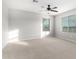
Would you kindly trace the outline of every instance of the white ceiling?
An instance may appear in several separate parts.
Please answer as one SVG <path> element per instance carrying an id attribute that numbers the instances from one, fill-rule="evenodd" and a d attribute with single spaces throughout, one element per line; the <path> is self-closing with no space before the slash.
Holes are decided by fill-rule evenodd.
<path id="1" fill-rule="evenodd" d="M 72 9 L 76 8 L 76 1 L 74 0 L 38 0 L 38 3 L 34 3 L 33 0 L 8 0 L 6 1 L 10 9 L 11 8 L 12 8 L 24 10 L 33 12 L 42 13 L 47 13 L 46 8 L 49 3 L 51 6 L 52 7 L 57 6 L 59 8 L 55 10 L 57 10 L 60 12 L 55 13 L 57 12 L 49 12 L 53 15 L 58 14 Z M 44 6 L 44 8 L 41 8 L 41 6 Z"/>

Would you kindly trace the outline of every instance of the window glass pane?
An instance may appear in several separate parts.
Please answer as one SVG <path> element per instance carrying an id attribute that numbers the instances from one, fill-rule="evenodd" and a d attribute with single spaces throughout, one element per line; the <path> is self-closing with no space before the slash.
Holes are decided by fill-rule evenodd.
<path id="1" fill-rule="evenodd" d="M 69 30 L 68 19 L 68 17 L 63 17 L 62 20 L 63 32 L 68 32 Z"/>
<path id="2" fill-rule="evenodd" d="M 50 31 L 50 19 L 43 19 L 43 31 Z"/>
<path id="3" fill-rule="evenodd" d="M 76 32 L 76 15 L 71 15 L 69 16 L 63 17 L 62 20 L 62 28 L 63 32 Z"/>
<path id="4" fill-rule="evenodd" d="M 75 15 L 70 15 L 72 16 L 68 16 L 68 19 L 69 27 L 76 27 L 76 19 Z"/>
<path id="5" fill-rule="evenodd" d="M 69 32 L 76 32 L 76 16 L 74 15 L 70 15 L 69 17 L 68 15 L 68 19 L 69 27 Z"/>
<path id="6" fill-rule="evenodd" d="M 62 26 L 65 27 L 69 27 L 68 22 L 68 17 L 63 17 L 62 20 Z"/>

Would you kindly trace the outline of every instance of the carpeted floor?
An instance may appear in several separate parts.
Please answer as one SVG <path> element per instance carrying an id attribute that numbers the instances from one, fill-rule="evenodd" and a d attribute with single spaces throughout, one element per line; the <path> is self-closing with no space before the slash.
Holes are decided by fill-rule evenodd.
<path id="1" fill-rule="evenodd" d="M 52 38 L 46 38 L 42 39 L 38 39 L 30 40 L 22 41 L 18 41 L 10 43 L 4 48 L 2 52 L 3 53 L 2 57 L 3 55 L 3 59 L 76 59 L 76 47 L 75 43 L 68 42 L 60 39 Z"/>

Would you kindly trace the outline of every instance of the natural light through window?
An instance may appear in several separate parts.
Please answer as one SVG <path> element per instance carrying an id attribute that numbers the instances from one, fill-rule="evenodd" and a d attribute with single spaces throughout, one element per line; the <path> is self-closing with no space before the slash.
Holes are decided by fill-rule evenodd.
<path id="1" fill-rule="evenodd" d="M 29 43 L 25 41 L 26 42 L 22 41 L 18 40 L 19 41 L 11 42 L 12 43 L 19 45 L 24 45 L 22 46 L 26 45 L 24 46 L 29 46 Z"/>
<path id="2" fill-rule="evenodd" d="M 43 18 L 41 26 L 41 38 L 48 36 L 50 33 L 50 18 Z"/>
<path id="3" fill-rule="evenodd" d="M 19 30 L 17 29 L 13 30 L 12 30 L 8 32 L 8 37 L 9 41 L 11 41 L 18 40 L 19 36 Z"/>

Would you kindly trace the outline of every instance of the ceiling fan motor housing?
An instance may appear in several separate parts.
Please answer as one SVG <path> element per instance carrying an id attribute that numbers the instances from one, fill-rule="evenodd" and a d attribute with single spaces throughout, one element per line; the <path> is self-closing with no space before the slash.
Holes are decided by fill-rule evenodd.
<path id="1" fill-rule="evenodd" d="M 51 8 L 47 8 L 48 11 L 52 9 Z"/>
<path id="2" fill-rule="evenodd" d="M 49 4 L 47 9 L 48 11 L 51 10 L 50 6 Z"/>

